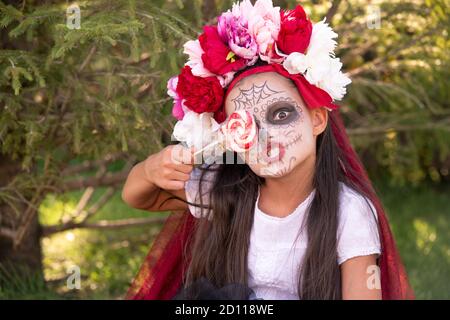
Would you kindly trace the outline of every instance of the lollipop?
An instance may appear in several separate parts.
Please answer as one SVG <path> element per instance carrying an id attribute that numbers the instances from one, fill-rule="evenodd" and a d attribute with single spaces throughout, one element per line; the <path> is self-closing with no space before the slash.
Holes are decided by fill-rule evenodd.
<path id="1" fill-rule="evenodd" d="M 195 156 L 201 153 L 205 150 L 213 146 L 219 146 L 223 150 L 230 149 L 236 152 L 244 152 L 250 149 L 255 143 L 258 131 L 255 120 L 252 114 L 245 110 L 239 110 L 232 113 L 224 124 L 220 127 L 218 140 L 210 144 L 193 154 Z"/>
<path id="2" fill-rule="evenodd" d="M 231 149 L 236 152 L 244 152 L 250 149 L 254 144 L 256 140 L 257 132 L 257 128 L 255 120 L 252 114 L 245 110 L 240 110 L 231 114 L 227 122 L 220 129 L 226 138 L 227 143 Z"/>

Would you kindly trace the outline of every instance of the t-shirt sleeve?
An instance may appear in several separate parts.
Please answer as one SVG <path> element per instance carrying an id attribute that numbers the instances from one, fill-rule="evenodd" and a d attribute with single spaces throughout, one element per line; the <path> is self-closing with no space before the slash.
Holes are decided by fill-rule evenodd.
<path id="1" fill-rule="evenodd" d="M 347 188 L 343 195 L 341 196 L 340 215 L 338 230 L 337 248 L 338 258 L 338 264 L 341 264 L 350 258 L 375 254 L 381 254 L 381 249 L 378 230 L 377 213 L 371 201 L 352 190 Z"/>
<path id="2" fill-rule="evenodd" d="M 202 182 L 202 193 L 201 195 L 204 208 L 200 207 L 200 196 L 199 192 L 200 188 L 200 180 L 203 170 L 199 168 L 195 167 L 190 173 L 190 177 L 185 186 L 186 200 L 190 203 L 196 204 L 199 206 L 188 204 L 189 210 L 194 217 L 199 218 L 207 215 L 210 219 L 212 215 L 210 212 L 208 216 L 209 196 L 213 183 L 215 171 L 205 171 Z M 215 168 L 212 165 L 211 168 Z"/>

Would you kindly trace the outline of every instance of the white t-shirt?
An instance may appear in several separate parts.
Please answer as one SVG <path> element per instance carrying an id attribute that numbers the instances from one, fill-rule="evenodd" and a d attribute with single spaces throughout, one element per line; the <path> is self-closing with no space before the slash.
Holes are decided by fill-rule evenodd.
<path id="1" fill-rule="evenodd" d="M 299 233 L 309 205 L 314 198 L 315 190 L 313 190 L 307 198 L 290 214 L 285 217 L 275 217 L 263 212 L 259 208 L 259 194 L 255 205 L 254 220 L 251 232 L 248 259 L 249 276 L 248 283 L 249 287 L 254 290 L 257 298 L 279 300 L 299 299 L 297 292 L 298 280 L 298 271 L 303 259 L 307 246 L 307 231 L 304 229 Z M 376 210 L 370 201 L 344 184 L 340 182 L 339 209 L 339 220 L 337 234 L 337 245 L 338 265 L 353 257 L 375 254 L 380 254 L 381 250 L 376 219 Z M 198 180 L 201 173 L 200 169 L 194 169 L 191 173 L 191 177 L 186 186 L 186 197 L 189 202 L 198 203 Z M 203 203 L 208 203 L 208 185 L 213 177 L 214 172 L 207 172 L 204 178 L 205 183 L 202 185 Z M 189 205 L 190 212 L 197 218 L 202 217 L 200 208 Z M 213 218 L 212 213 L 209 218 Z"/>

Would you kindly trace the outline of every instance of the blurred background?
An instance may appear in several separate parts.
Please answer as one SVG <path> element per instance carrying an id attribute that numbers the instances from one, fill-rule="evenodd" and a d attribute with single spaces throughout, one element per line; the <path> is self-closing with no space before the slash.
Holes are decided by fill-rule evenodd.
<path id="1" fill-rule="evenodd" d="M 183 54 L 183 43 L 198 36 L 204 23 L 214 23 L 217 15 L 231 7 L 232 0 L 199 0 L 33 1 L 12 0 L 0 2 L 0 299 L 122 299 L 168 213 L 151 213 L 132 209 L 123 203 L 120 196 L 122 185 L 132 165 L 169 144 L 174 121 L 165 88 L 168 78 L 178 73 L 186 58 Z M 418 299 L 450 299 L 450 183 L 449 28 L 449 2 L 445 0 L 388 0 L 370 1 L 356 0 L 316 1 L 301 1 L 314 22 L 327 18 L 339 35 L 338 53 L 353 81 L 341 110 L 354 146 L 360 155 L 384 204 L 412 285 Z M 298 1 L 274 1 L 274 5 L 292 9 Z"/>

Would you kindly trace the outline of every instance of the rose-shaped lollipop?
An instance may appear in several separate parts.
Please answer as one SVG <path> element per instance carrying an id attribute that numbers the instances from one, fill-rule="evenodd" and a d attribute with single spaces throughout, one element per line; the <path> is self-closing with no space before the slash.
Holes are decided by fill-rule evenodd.
<path id="1" fill-rule="evenodd" d="M 237 152 L 244 152 L 250 149 L 254 145 L 256 140 L 257 140 L 258 130 L 254 117 L 250 112 L 244 110 L 240 110 L 232 113 L 220 128 L 218 131 L 219 135 L 216 141 L 195 152 L 194 155 L 195 156 L 214 146 L 224 151 L 227 149 Z"/>
<path id="2" fill-rule="evenodd" d="M 255 143 L 257 135 L 257 128 L 255 120 L 252 114 L 245 110 L 239 110 L 232 113 L 229 117 L 224 126 L 220 128 L 226 139 L 227 146 L 232 150 L 236 152 L 244 152 L 250 149 Z"/>

